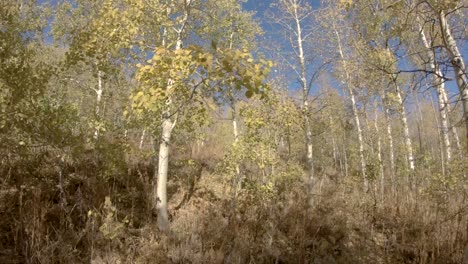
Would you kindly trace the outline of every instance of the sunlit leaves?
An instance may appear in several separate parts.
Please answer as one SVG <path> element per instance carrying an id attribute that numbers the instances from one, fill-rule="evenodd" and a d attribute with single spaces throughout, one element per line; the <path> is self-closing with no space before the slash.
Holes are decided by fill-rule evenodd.
<path id="1" fill-rule="evenodd" d="M 62 4 L 63 13 L 60 17 L 61 21 L 65 20 L 76 25 L 71 25 L 73 31 L 71 35 L 72 43 L 68 58 L 70 63 L 75 63 L 80 60 L 88 58 L 95 58 L 98 62 L 102 63 L 108 59 L 119 57 L 121 52 L 126 49 L 131 49 L 143 34 L 140 29 L 144 13 L 144 1 L 140 0 L 105 0 L 99 5 L 82 3 L 77 8 L 70 4 Z M 55 27 L 54 32 L 67 31 L 67 29 L 61 30 Z M 91 10 L 86 10 L 87 6 Z M 69 11 L 71 15 L 67 15 Z M 66 34 L 62 33 L 58 36 Z"/>
<path id="2" fill-rule="evenodd" d="M 251 54 L 246 51 L 234 50 L 218 50 L 214 53 L 206 52 L 198 46 L 191 46 L 185 49 L 172 50 L 164 48 L 157 48 L 152 58 L 144 65 L 139 64 L 137 76 L 140 86 L 131 97 L 133 102 L 132 107 L 139 113 L 145 111 L 158 112 L 167 100 L 187 101 L 189 103 L 197 89 L 209 89 L 205 92 L 210 93 L 214 83 L 215 90 L 220 84 L 229 82 L 238 90 L 244 89 L 247 97 L 263 93 L 266 87 L 264 81 L 273 63 L 262 60 L 256 61 Z"/>
<path id="3" fill-rule="evenodd" d="M 220 52 L 220 61 L 218 71 L 219 76 L 223 77 L 235 86 L 234 87 L 239 90 L 242 88 L 246 89 L 245 95 L 249 98 L 256 94 L 263 94 L 265 86 L 263 83 L 270 70 L 273 65 L 272 61 L 266 61 L 261 59 L 257 61 L 253 57 L 247 50 L 234 50 L 228 49 L 228 50 Z"/>

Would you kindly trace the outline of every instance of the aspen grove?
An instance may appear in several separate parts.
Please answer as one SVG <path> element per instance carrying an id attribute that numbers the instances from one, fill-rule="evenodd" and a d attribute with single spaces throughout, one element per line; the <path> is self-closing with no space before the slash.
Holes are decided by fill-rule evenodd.
<path id="1" fill-rule="evenodd" d="M 468 263 L 468 26 L 468 0 L 30 0 L 0 0 L 0 263 L 396 263 Z"/>

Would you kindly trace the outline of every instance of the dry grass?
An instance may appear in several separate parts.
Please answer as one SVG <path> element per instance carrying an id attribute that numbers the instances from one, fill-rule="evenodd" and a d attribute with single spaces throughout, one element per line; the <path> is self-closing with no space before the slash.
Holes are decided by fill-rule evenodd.
<path id="1" fill-rule="evenodd" d="M 441 263 L 462 263 L 465 245 L 468 241 L 468 210 L 465 196 L 461 192 L 445 193 L 441 196 L 426 192 L 411 196 L 404 192 L 386 193 L 384 200 L 372 193 L 363 194 L 352 179 L 339 178 L 323 182 L 320 194 L 315 195 L 315 205 L 310 207 L 304 183 L 300 180 L 289 182 L 281 188 L 244 188 L 234 200 L 228 180 L 206 169 L 200 174 L 200 164 L 196 163 L 190 168 L 176 163 L 172 164 L 171 212 L 172 232 L 168 237 L 158 232 L 149 200 L 150 179 L 154 170 L 150 164 L 129 165 L 129 169 L 114 177 L 103 179 L 94 162 L 68 164 L 65 170 L 64 193 L 58 187 L 56 160 L 44 160 L 35 168 L 22 168 L 14 164 L 2 171 L 10 174 L 9 181 L 4 181 L 0 194 L 0 263 Z"/>

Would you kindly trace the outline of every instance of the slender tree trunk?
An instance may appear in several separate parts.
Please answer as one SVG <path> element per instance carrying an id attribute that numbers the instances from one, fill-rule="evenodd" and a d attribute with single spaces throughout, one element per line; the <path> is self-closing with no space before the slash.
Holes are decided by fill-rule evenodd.
<path id="1" fill-rule="evenodd" d="M 169 97 L 166 102 L 166 105 L 162 115 L 162 131 L 159 149 L 159 158 L 157 174 L 157 178 L 153 181 L 158 184 L 154 185 L 153 197 L 158 219 L 158 226 L 161 231 L 165 232 L 169 232 L 169 223 L 167 201 L 167 182 L 171 135 L 176 123 L 176 118 L 174 121 L 171 112 L 172 98 Z M 180 24 L 180 28 L 176 30 L 177 36 L 175 50 L 178 50 L 182 48 L 182 35 L 188 20 L 188 9 L 192 0 L 185 0 L 186 9 Z M 167 82 L 167 90 L 171 90 L 171 88 L 174 84 L 174 80 L 170 79 Z M 166 28 L 163 34 L 163 46 L 166 46 Z M 168 14 L 171 13 L 169 9 Z"/>
<path id="2" fill-rule="evenodd" d="M 433 84 L 437 92 L 438 97 L 439 109 L 441 124 L 440 128 L 445 148 L 445 153 L 446 161 L 450 162 L 452 154 L 451 148 L 451 144 L 449 136 L 449 119 L 448 121 L 449 106 L 443 78 L 442 79 L 443 74 L 439 66 L 436 61 L 432 48 L 427 39 L 423 28 L 419 23 L 419 28 L 421 39 L 427 51 L 427 55 L 429 59 L 429 64 L 431 69 L 433 73 Z"/>
<path id="3" fill-rule="evenodd" d="M 364 150 L 364 145 L 363 134 L 360 122 L 359 114 L 357 109 L 355 97 L 353 91 L 354 90 L 350 87 L 349 91 L 352 105 L 353 114 L 355 121 L 357 129 L 358 134 L 359 150 L 361 165 L 361 167 L 364 185 L 364 189 L 367 193 L 369 186 L 367 176 L 366 166 L 366 162 Z"/>
<path id="4" fill-rule="evenodd" d="M 445 175 L 445 171 L 446 173 L 445 166 L 446 164 L 444 155 L 442 139 L 441 132 L 438 128 L 437 130 L 438 142 L 440 156 L 441 162 L 442 175 L 446 176 Z M 440 126 L 440 123 L 438 117 L 436 109 L 432 96 L 429 96 L 431 100 L 431 105 L 433 110 L 434 118 L 438 127 Z"/>
<path id="5" fill-rule="evenodd" d="M 455 142 L 457 147 L 456 148 L 457 152 L 462 156 L 463 156 L 463 154 L 460 140 L 458 132 L 458 128 L 457 130 L 456 126 L 452 125 L 450 129 L 451 129 L 451 133 L 452 133 L 455 140 Z"/>
<path id="6" fill-rule="evenodd" d="M 443 44 L 450 56 L 452 65 L 453 65 L 455 72 L 455 76 L 457 85 L 459 89 L 461 99 L 463 107 L 463 113 L 466 130 L 465 132 L 466 144 L 466 151 L 468 154 L 468 80 L 466 74 L 466 67 L 462 56 L 459 50 L 456 42 L 451 33 L 450 25 L 448 23 L 445 12 L 441 11 L 438 14 L 440 26 L 442 34 Z"/>
<path id="7" fill-rule="evenodd" d="M 232 112 L 232 120 L 233 130 L 234 140 L 234 144 L 237 145 L 239 141 L 238 120 L 236 108 L 236 101 L 233 95 L 229 98 L 230 100 L 230 104 Z M 240 190 L 242 181 L 240 173 L 240 168 L 238 162 L 235 167 L 236 173 L 236 180 L 237 184 L 236 185 L 235 195 L 237 196 L 237 192 Z M 233 49 L 233 44 L 234 32 L 231 32 L 230 37 L 229 45 L 229 49 Z M 232 89 L 233 86 L 232 83 L 230 85 L 231 93 L 233 92 Z"/>
<path id="8" fill-rule="evenodd" d="M 351 79 L 348 71 L 346 65 L 346 63 L 341 43 L 341 39 L 338 30 L 334 28 L 338 43 L 338 49 L 340 57 L 342 61 L 346 77 L 346 83 L 348 91 L 351 100 L 353 113 L 357 129 L 358 135 L 359 147 L 359 151 L 361 164 L 361 168 L 363 180 L 363 188 L 366 193 L 369 189 L 369 187 L 366 169 L 366 162 L 364 152 L 364 146 L 362 130 L 359 117 L 354 93 L 350 83 Z"/>
<path id="9" fill-rule="evenodd" d="M 294 2 L 291 7 L 293 8 L 294 19 L 296 26 L 297 45 L 298 51 L 298 57 L 300 65 L 300 76 L 301 86 L 303 93 L 303 98 L 302 102 L 304 125 L 305 130 L 306 148 L 306 157 L 308 169 L 309 179 L 309 188 L 311 192 L 316 183 L 317 179 L 315 179 L 313 156 L 313 140 L 310 121 L 309 116 L 309 104 L 308 100 L 309 92 L 309 88 L 307 84 L 307 78 L 305 58 L 303 47 L 303 40 L 302 33 L 301 20 L 298 14 L 299 3 L 292 1 Z"/>
<path id="10" fill-rule="evenodd" d="M 234 144 L 237 145 L 239 141 L 239 134 L 238 127 L 237 112 L 235 107 L 235 103 L 233 101 L 231 102 L 232 118 L 233 131 L 234 139 Z M 239 164 L 236 164 L 235 168 L 236 172 L 237 182 L 237 189 L 240 189 L 241 179 L 239 179 L 240 175 L 240 169 Z"/>
<path id="11" fill-rule="evenodd" d="M 414 89 L 413 94 L 413 96 L 415 100 L 417 109 L 417 127 L 418 133 L 419 149 L 421 154 L 424 154 L 425 152 L 425 147 L 423 143 L 423 133 L 422 129 L 423 121 L 423 117 L 421 109 L 420 104 L 419 98 L 417 93 Z"/>
<path id="12" fill-rule="evenodd" d="M 102 77 L 103 79 L 103 74 L 101 70 L 98 70 L 97 76 L 98 80 L 98 86 L 96 90 L 95 89 L 96 95 L 96 99 L 95 116 L 96 120 L 100 121 L 100 107 L 102 99 L 103 89 L 104 89 L 103 84 Z M 99 136 L 99 128 L 96 128 L 94 134 L 94 139 L 97 140 Z"/>
<path id="13" fill-rule="evenodd" d="M 332 134 L 332 140 L 333 156 L 334 166 L 332 166 L 336 169 L 338 162 L 338 158 L 337 151 L 336 142 L 334 137 Z"/>
<path id="14" fill-rule="evenodd" d="M 382 201 L 384 200 L 385 186 L 385 179 L 383 163 L 382 156 L 382 152 L 381 139 L 380 132 L 378 124 L 378 121 L 377 104 L 374 109 L 374 128 L 376 133 L 377 139 L 377 156 L 379 168 L 380 178 L 380 185 L 381 197 Z"/>
<path id="15" fill-rule="evenodd" d="M 392 190 L 395 194 L 396 189 L 395 168 L 395 157 L 394 152 L 393 137 L 391 121 L 389 105 L 388 101 L 385 94 L 385 91 L 382 91 L 381 95 L 382 101 L 382 106 L 384 110 L 385 121 L 386 123 L 386 128 L 388 143 L 389 149 L 390 169 L 390 173 L 392 184 Z"/>
<path id="16" fill-rule="evenodd" d="M 406 112 L 404 104 L 402 97 L 402 92 L 398 84 L 395 83 L 396 99 L 397 97 L 398 109 L 397 107 L 399 114 L 403 127 L 403 131 L 406 150 L 409 167 L 411 171 L 415 171 L 415 163 L 412 144 L 410 136 L 409 129 Z"/>
<path id="17" fill-rule="evenodd" d="M 143 147 L 146 134 L 146 130 L 144 129 L 142 132 L 140 139 L 139 147 L 140 151 Z"/>
<path id="18" fill-rule="evenodd" d="M 348 171 L 348 161 L 346 147 L 346 134 L 345 134 L 343 139 L 345 144 L 343 144 L 343 151 L 344 165 L 345 177 L 348 177 L 349 176 Z"/>
<path id="19" fill-rule="evenodd" d="M 451 124 L 449 116 L 453 109 L 451 109 L 451 107 L 445 87 L 441 90 L 443 98 L 447 112 L 447 116 L 448 120 L 450 132 L 452 133 L 454 140 L 455 138 L 456 149 L 459 154 L 459 155 L 463 157 L 463 153 L 461 144 L 460 139 L 458 133 L 457 127 L 453 125 L 450 125 Z"/>
<path id="20" fill-rule="evenodd" d="M 396 97 L 398 106 L 397 109 L 399 113 L 400 119 L 403 126 L 403 133 L 406 151 L 407 163 L 409 166 L 410 172 L 407 176 L 407 182 L 409 190 L 415 190 L 416 185 L 415 184 L 414 172 L 415 170 L 415 163 L 412 144 L 410 136 L 409 127 L 405 108 L 404 103 L 402 97 L 402 93 L 399 85 L 395 83 L 396 93 Z"/>
<path id="21" fill-rule="evenodd" d="M 234 138 L 234 142 L 237 143 L 239 142 L 239 134 L 238 129 L 237 116 L 235 110 L 236 109 L 233 109 L 232 116 L 233 132 Z"/>

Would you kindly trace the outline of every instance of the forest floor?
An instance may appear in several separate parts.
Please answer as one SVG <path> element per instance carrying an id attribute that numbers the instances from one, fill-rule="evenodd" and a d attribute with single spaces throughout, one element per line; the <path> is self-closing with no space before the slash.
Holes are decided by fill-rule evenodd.
<path id="1" fill-rule="evenodd" d="M 324 178 L 311 206 L 303 180 L 293 181 L 283 186 L 244 185 L 236 196 L 231 182 L 214 171 L 207 170 L 174 168 L 169 187 L 171 232 L 167 234 L 160 233 L 150 203 L 152 169 L 148 166 L 130 168 L 126 174 L 110 179 L 104 184 L 87 169 L 76 166 L 68 168 L 62 191 L 58 186 L 56 178 L 44 177 L 18 185 L 5 183 L 0 191 L 0 263 L 371 263 L 462 263 L 467 261 L 468 209 L 463 197 L 440 196 L 438 200 L 427 194 L 387 193 L 383 198 L 373 192 L 363 194 L 352 179 L 331 180 Z M 50 167 L 41 173 L 51 173 Z"/>

